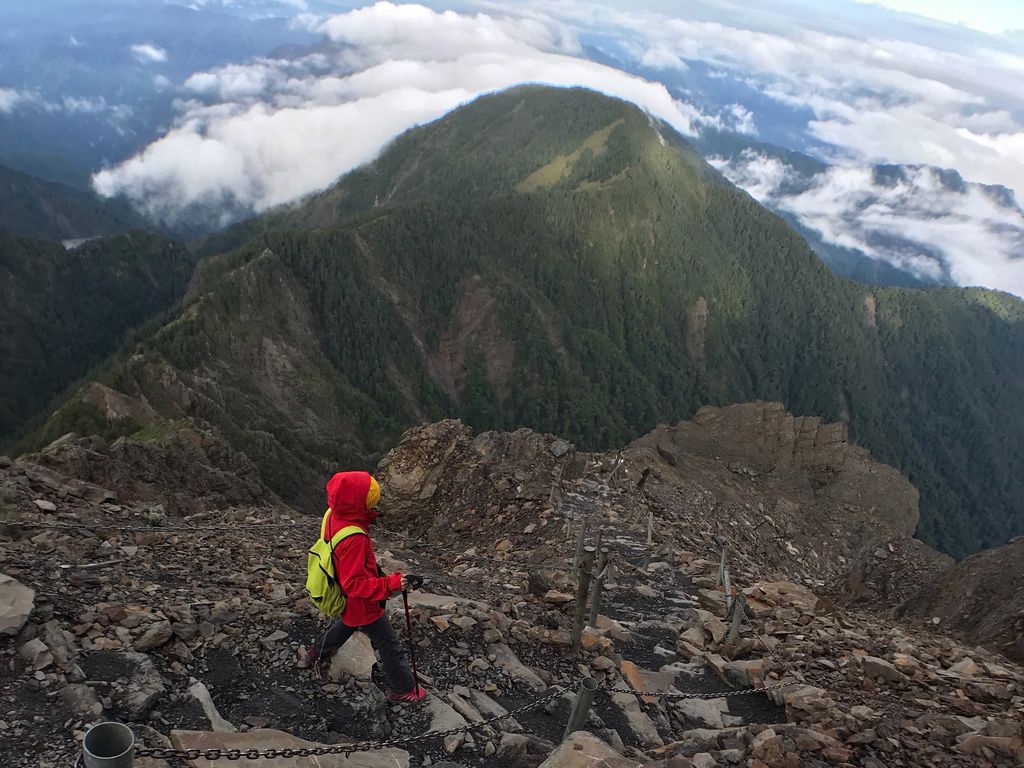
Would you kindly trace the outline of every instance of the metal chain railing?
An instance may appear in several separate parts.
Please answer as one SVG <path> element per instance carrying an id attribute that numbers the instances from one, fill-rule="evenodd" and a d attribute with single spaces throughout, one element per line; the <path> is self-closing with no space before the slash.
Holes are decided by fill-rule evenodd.
<path id="1" fill-rule="evenodd" d="M 609 693 L 623 693 L 641 697 L 653 697 L 673 700 L 694 699 L 708 700 L 763 693 L 777 689 L 793 686 L 795 681 L 782 681 L 764 686 L 710 693 L 689 693 L 674 691 L 655 690 L 651 691 L 622 687 L 603 687 L 598 689 Z"/>
<path id="2" fill-rule="evenodd" d="M 295 747 L 255 749 L 188 748 L 180 749 L 156 747 L 135 749 L 134 756 L 158 759 L 211 760 L 268 759 L 340 755 L 348 757 L 357 752 L 376 751 L 392 748 L 402 748 L 416 743 L 458 735 L 485 728 L 507 719 L 513 719 L 527 712 L 537 709 L 562 696 L 567 691 L 564 687 L 556 685 L 541 696 L 511 711 L 481 721 L 443 730 L 430 731 L 422 734 L 380 741 L 367 741 L 336 745 L 315 747 Z M 758 687 L 714 693 L 690 693 L 657 690 L 651 691 L 620 687 L 603 687 L 598 689 L 608 693 L 621 693 L 643 697 L 648 696 L 671 700 L 692 699 L 706 700 L 755 694 L 794 685 L 791 680 Z"/>
<path id="3" fill-rule="evenodd" d="M 391 748 L 399 748 L 424 741 L 463 734 L 489 726 L 506 719 L 514 718 L 529 711 L 536 709 L 563 695 L 564 689 L 555 685 L 543 695 L 511 711 L 478 722 L 444 730 L 429 731 L 423 734 L 375 742 L 367 741 L 320 747 L 250 749 L 246 750 L 213 748 L 204 750 L 196 748 L 179 749 L 165 748 L 140 748 L 135 750 L 135 757 L 147 757 L 165 760 L 175 758 L 192 761 L 201 759 L 210 760 L 268 759 L 277 758 L 310 757 L 330 755 L 340 755 L 348 757 L 357 752 L 374 751 Z"/>
<path id="4" fill-rule="evenodd" d="M 219 531 L 244 532 L 252 530 L 257 531 L 276 529 L 284 529 L 308 526 L 306 522 L 293 521 L 277 523 L 256 522 L 252 523 L 236 523 L 232 525 L 169 525 L 157 524 L 129 526 L 96 522 L 54 523 L 7 519 L 0 521 L 0 525 L 4 524 L 42 530 L 97 530 L 139 533 L 183 532 L 196 533 Z"/>
<path id="5" fill-rule="evenodd" d="M 221 532 L 245 533 L 310 527 L 309 521 L 235 523 L 231 525 L 167 525 L 161 524 L 139 525 L 121 525 L 96 522 L 56 523 L 39 521 L 0 519 L 0 525 L 6 524 L 39 530 L 96 530 L 132 533 L 192 533 Z M 567 571 L 572 569 L 568 566 L 527 563 L 513 559 L 504 559 L 480 555 L 469 556 L 460 553 L 455 558 L 517 567 L 524 570 L 545 571 Z M 374 526 L 375 530 L 393 538 L 409 542 L 418 547 L 453 554 L 449 546 L 437 545 L 378 526 Z"/>

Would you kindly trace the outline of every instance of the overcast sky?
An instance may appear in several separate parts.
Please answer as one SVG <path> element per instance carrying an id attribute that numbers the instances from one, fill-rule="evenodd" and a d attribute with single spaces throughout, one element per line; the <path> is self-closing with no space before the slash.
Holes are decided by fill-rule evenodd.
<path id="1" fill-rule="evenodd" d="M 629 99 L 690 135 L 702 125 L 722 126 L 760 137 L 785 119 L 792 148 L 810 151 L 841 167 L 862 168 L 874 163 L 924 164 L 956 169 L 968 180 L 1024 191 L 1024 34 L 1024 1 L 883 0 L 885 6 L 848 0 L 705 0 L 683 4 L 673 0 L 606 0 L 536 0 L 514 4 L 463 0 L 452 6 L 379 3 L 347 11 L 323 0 L 252 0 L 263 13 L 270 5 L 294 15 L 293 25 L 324 35 L 337 46 L 287 61 L 263 59 L 196 73 L 176 84 L 178 119 L 168 134 L 125 163 L 97 174 L 93 183 L 104 194 L 126 193 L 152 214 L 170 219 L 187 207 L 250 207 L 258 212 L 329 185 L 342 173 L 373 158 L 398 132 L 437 117 L 481 93 L 528 81 L 590 87 Z M 1024 221 L 1010 209 L 987 206 L 985 232 L 1011 231 L 999 242 L 961 237 L 961 266 L 951 270 L 958 281 L 1024 292 L 1020 247 Z M 717 81 L 736 103 L 712 103 L 706 97 Z M 927 240 L 929 208 L 919 206 L 918 231 Z M 839 189 L 835 182 L 865 178 L 863 172 L 832 176 L 826 189 Z M 956 199 L 943 199 L 935 217 L 961 207 Z M 165 53 L 140 46 L 135 55 L 156 61 Z M 240 9 L 249 0 L 204 0 Z M 977 267 L 994 248 L 1000 255 L 998 263 Z M 922 190 L 935 197 L 926 176 L 918 176 Z M 612 57 L 594 61 L 595 46 Z"/>
<path id="2" fill-rule="evenodd" d="M 953 24 L 960 24 L 988 33 L 997 34 L 1014 31 L 1024 30 L 1024 3 L 1019 0 L 864 0 L 864 2 L 882 6 L 899 11 L 918 15 Z"/>

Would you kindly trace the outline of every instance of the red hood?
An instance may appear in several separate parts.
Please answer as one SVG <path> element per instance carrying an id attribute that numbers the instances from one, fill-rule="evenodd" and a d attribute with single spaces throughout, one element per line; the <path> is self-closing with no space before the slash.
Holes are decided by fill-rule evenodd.
<path id="1" fill-rule="evenodd" d="M 371 483 L 370 473 L 359 471 L 337 472 L 326 485 L 327 500 L 334 517 L 346 523 L 368 527 L 378 515 L 376 511 L 367 509 L 366 503 Z"/>

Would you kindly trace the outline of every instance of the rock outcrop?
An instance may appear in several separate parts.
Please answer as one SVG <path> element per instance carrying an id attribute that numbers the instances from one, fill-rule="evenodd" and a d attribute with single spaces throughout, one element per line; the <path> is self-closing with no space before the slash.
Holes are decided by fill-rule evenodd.
<path id="1" fill-rule="evenodd" d="M 899 471 L 873 460 L 866 450 L 848 442 L 845 424 L 823 424 L 820 419 L 789 415 L 781 404 L 758 402 L 732 406 L 702 408 L 692 420 L 673 426 L 662 426 L 631 444 L 624 454 L 627 463 L 621 481 L 636 484 L 646 471 L 650 475 L 643 487 L 658 507 L 698 529 L 729 540 L 741 551 L 787 573 L 802 573 L 834 588 L 847 581 L 858 567 L 862 571 L 876 549 L 911 539 L 918 520 L 918 492 Z M 861 585 L 862 593 L 874 587 Z"/>
<path id="2" fill-rule="evenodd" d="M 931 623 L 893 620 L 883 598 L 903 594 L 892 582 L 925 559 L 905 537 L 871 550 L 856 601 L 848 600 L 852 557 L 824 563 L 835 552 L 820 533 L 797 526 L 844 513 L 865 522 L 880 499 L 867 479 L 859 497 L 842 491 L 845 475 L 881 478 L 889 494 L 907 493 L 901 483 L 853 449 L 808 436 L 802 449 L 756 431 L 761 448 L 727 452 L 726 438 L 749 420 L 705 415 L 668 440 L 662 430 L 618 455 L 578 455 L 566 441 L 525 431 L 474 435 L 457 421 L 412 429 L 381 464 L 387 530 L 372 531 L 385 569 L 421 573 L 427 588 L 409 594 L 412 641 L 428 700 L 420 707 L 388 706 L 386 682 L 369 643 L 356 641 L 312 671 L 296 667 L 301 654 L 323 625 L 303 594 L 303 553 L 320 520 L 277 507 L 237 506 L 157 520 L 153 507 L 170 487 L 133 502 L 131 485 L 119 485 L 116 493 L 93 481 L 126 476 L 134 460 L 107 456 L 111 473 L 71 477 L 81 446 L 66 440 L 48 452 L 71 452 L 60 464 L 0 461 L 8 520 L 0 529 L 5 573 L 36 593 L 33 605 L 19 608 L 11 644 L 0 645 L 1 749 L 15 768 L 73 762 L 73 739 L 100 717 L 129 721 L 145 746 L 289 748 L 401 739 L 402 750 L 327 757 L 319 764 L 386 766 L 416 765 L 527 768 L 601 764 L 625 768 L 711 766 L 1016 766 L 1024 757 L 1024 669 L 990 650 L 960 644 Z M 609 549 L 599 611 L 571 651 L 576 574 L 571 565 L 581 530 L 583 543 Z M 559 746 L 576 687 L 585 674 L 601 682 L 584 731 Z M 731 583 L 745 606 L 742 622 L 728 611 L 714 546 L 728 536 Z M 391 601 L 389 615 L 398 632 L 407 632 L 402 603 Z M 765 451 L 785 460 L 757 465 Z M 37 531 L 33 526 L 55 523 L 72 528 Z M 432 728 L 444 729 L 439 736 L 412 740 Z M 838 521 L 840 545 L 851 535 Z M 894 522 L 886 535 L 906 535 Z M 889 500 L 896 510 L 909 496 Z"/>
<path id="3" fill-rule="evenodd" d="M 83 438 L 66 435 L 35 454 L 26 455 L 16 463 L 26 468 L 35 465 L 73 479 L 72 487 L 84 483 L 107 490 L 107 498 L 99 498 L 100 492 L 95 488 L 87 488 L 89 501 L 110 501 L 117 499 L 159 503 L 172 515 L 190 514 L 234 506 L 273 506 L 281 504 L 276 495 L 264 485 L 256 468 L 243 453 L 235 450 L 217 433 L 182 423 L 158 423 L 144 439 L 121 438 L 110 443 L 96 436 Z"/>

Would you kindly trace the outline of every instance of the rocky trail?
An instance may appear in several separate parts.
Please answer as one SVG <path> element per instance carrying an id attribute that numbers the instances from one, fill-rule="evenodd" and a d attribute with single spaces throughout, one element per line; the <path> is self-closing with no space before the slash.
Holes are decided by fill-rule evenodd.
<path id="1" fill-rule="evenodd" d="M 906 555 L 896 512 L 880 526 L 882 538 L 863 539 L 863 509 L 887 503 L 902 510 L 907 495 L 886 471 L 855 456 L 827 472 L 814 463 L 770 469 L 723 454 L 721 443 L 706 449 L 680 434 L 643 439 L 619 454 L 583 456 L 559 439 L 527 432 L 474 435 L 456 421 L 412 429 L 378 469 L 386 497 L 376 544 L 384 567 L 422 573 L 428 583 L 410 598 L 417 663 L 430 696 L 420 707 L 390 705 L 370 646 L 358 633 L 333 659 L 313 671 L 296 668 L 297 653 L 320 626 L 303 593 L 305 551 L 319 523 L 272 500 L 260 507 L 219 485 L 215 500 L 193 509 L 181 488 L 173 489 L 179 516 L 155 504 L 161 488 L 141 493 L 68 475 L 67 448 L 0 464 L 3 511 L 0 527 L 0 749 L 11 768 L 72 765 L 86 726 L 107 717 L 129 723 L 145 748 L 256 749 L 396 741 L 439 730 L 450 734 L 352 754 L 247 761 L 138 758 L 136 765 L 443 766 L 691 766 L 1014 766 L 1024 762 L 1024 670 L 993 651 L 961 645 L 928 622 L 897 620 L 875 608 L 888 594 L 877 563 L 885 561 L 885 579 L 933 569 L 936 557 Z M 600 614 L 571 652 L 577 549 L 585 519 L 584 544 L 609 549 Z M 601 680 L 587 728 L 559 747 L 576 686 L 585 675 Z M 718 553 L 726 540 L 730 582 L 744 601 L 746 618 L 732 640 Z M 856 525 L 816 533 L 796 520 L 837 519 L 836 504 Z M 395 627 L 405 634 L 400 598 L 388 604 Z M 470 727 L 544 699 L 545 703 L 489 725 Z M 862 484 L 864 474 L 882 475 L 881 492 Z M 807 460 L 793 448 L 791 465 Z"/>

